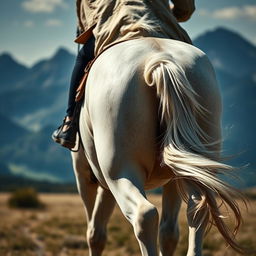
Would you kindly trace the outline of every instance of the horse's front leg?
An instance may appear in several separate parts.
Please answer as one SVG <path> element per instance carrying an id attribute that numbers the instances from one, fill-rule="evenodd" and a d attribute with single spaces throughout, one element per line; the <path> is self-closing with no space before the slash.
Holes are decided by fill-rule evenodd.
<path id="1" fill-rule="evenodd" d="M 89 256 L 98 256 L 102 255 L 106 242 L 106 227 L 115 205 L 115 201 L 110 191 L 104 189 L 98 186 L 97 182 L 92 180 L 90 168 L 87 160 L 85 156 L 82 148 L 76 153 L 72 152 L 73 167 L 75 173 L 78 190 L 83 201 L 85 207 L 87 223 L 87 239 L 89 250 Z"/>
<path id="2" fill-rule="evenodd" d="M 99 186 L 97 192 L 95 203 L 92 214 L 91 219 L 88 220 L 87 235 L 87 239 L 89 247 L 90 256 L 98 256 L 102 255 L 102 253 L 105 247 L 107 239 L 107 225 L 110 217 L 113 211 L 115 205 L 115 201 L 110 191 L 103 188 Z"/>
<path id="3" fill-rule="evenodd" d="M 162 214 L 160 224 L 159 236 L 160 248 L 160 256 L 170 256 L 174 255 L 174 252 L 177 246 L 179 238 L 178 216 L 181 204 L 181 199 L 177 191 L 177 187 L 175 181 L 171 181 L 163 187 L 162 208 Z"/>

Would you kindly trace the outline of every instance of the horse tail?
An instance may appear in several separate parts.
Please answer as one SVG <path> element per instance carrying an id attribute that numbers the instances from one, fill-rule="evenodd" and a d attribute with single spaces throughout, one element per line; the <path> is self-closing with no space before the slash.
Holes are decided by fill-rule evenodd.
<path id="1" fill-rule="evenodd" d="M 233 168 L 220 162 L 217 157 L 213 157 L 213 153 L 203 141 L 207 141 L 207 136 L 198 124 L 196 117 L 204 115 L 206 110 L 200 104 L 197 99 L 198 96 L 192 87 L 182 67 L 174 61 L 171 55 L 166 53 L 156 53 L 146 62 L 144 72 L 144 78 L 147 85 L 156 87 L 156 91 L 159 98 L 161 120 L 166 130 L 163 138 L 162 145 L 163 149 L 162 154 L 162 164 L 170 167 L 174 174 L 180 189 L 181 196 L 188 203 L 188 197 L 185 193 L 185 185 L 193 183 L 200 191 L 202 195 L 202 200 L 193 211 L 194 217 L 199 210 L 207 210 L 204 219 L 200 220 L 202 225 L 209 216 L 210 220 L 209 223 L 214 223 L 228 244 L 235 250 L 240 253 L 244 251 L 237 243 L 235 239 L 235 235 L 241 223 L 242 219 L 240 210 L 235 198 L 241 197 L 241 193 L 218 178 L 216 174 L 223 173 Z M 236 221 L 234 232 L 230 231 L 220 214 L 219 207 L 215 199 L 216 194 L 220 197 L 221 201 L 232 210 Z"/>

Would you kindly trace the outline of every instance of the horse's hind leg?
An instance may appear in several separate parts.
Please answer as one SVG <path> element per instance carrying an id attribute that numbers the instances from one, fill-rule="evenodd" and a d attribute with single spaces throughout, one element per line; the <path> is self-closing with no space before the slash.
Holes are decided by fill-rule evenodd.
<path id="1" fill-rule="evenodd" d="M 188 196 L 187 217 L 189 228 L 189 245 L 187 253 L 187 256 L 202 256 L 202 248 L 205 229 L 209 221 L 209 215 L 208 211 L 204 207 L 197 211 L 196 210 L 199 204 L 200 204 L 205 200 L 204 195 L 206 191 L 201 191 L 197 186 L 192 183 L 188 182 L 186 185 Z M 220 126 L 210 125 L 208 130 L 208 134 L 212 136 L 213 142 L 220 141 Z M 218 154 L 220 147 L 220 143 L 216 143 L 216 144 L 208 148 L 216 152 L 215 158 L 218 158 Z M 207 124 L 205 127 L 206 128 Z M 217 205 L 216 208 L 217 210 Z"/>
<path id="2" fill-rule="evenodd" d="M 197 92 L 200 96 L 200 104 L 209 111 L 203 115 L 205 116 L 199 116 L 197 121 L 201 128 L 209 137 L 205 142 L 209 144 L 207 148 L 209 151 L 209 156 L 210 158 L 219 160 L 219 156 L 221 145 L 221 100 L 219 92 L 216 88 L 218 88 L 216 79 L 213 71 L 210 65 L 206 63 L 202 68 L 202 74 L 205 74 L 205 77 L 201 75 L 196 84 L 199 88 Z M 205 191 L 203 191 L 194 184 L 190 182 L 187 182 L 186 186 L 188 194 L 188 200 L 187 217 L 189 228 L 189 245 L 188 249 L 187 256 L 202 256 L 202 247 L 205 229 L 209 221 L 209 214 L 205 207 L 202 207 L 200 211 L 196 211 L 199 204 L 203 203 Z M 217 211 L 217 205 L 216 208 Z"/>
<path id="3" fill-rule="evenodd" d="M 97 158 L 101 171 L 108 186 L 116 200 L 121 210 L 124 215 L 132 225 L 143 256 L 157 256 L 158 214 L 156 207 L 147 200 L 144 189 L 146 179 L 147 179 L 154 167 L 156 155 L 157 102 L 154 90 L 140 83 L 140 70 L 134 74 L 134 65 L 121 69 L 123 70 L 110 68 L 109 59 L 111 56 L 107 59 L 103 55 L 95 64 L 93 72 L 98 69 L 102 74 L 102 66 L 96 66 L 101 60 L 105 68 L 105 76 L 98 76 L 96 73 L 95 77 L 99 77 L 99 81 L 89 81 L 87 85 L 88 99 L 88 110 L 92 126 L 93 135 Z M 113 61 L 120 59 L 114 53 Z"/>
<path id="4" fill-rule="evenodd" d="M 141 168 L 140 168 L 134 164 L 127 164 L 120 169 L 120 176 L 113 177 L 107 180 L 109 187 L 115 198 L 120 208 L 124 215 L 132 225 L 143 256 L 154 256 L 158 255 L 157 252 L 158 219 L 158 214 L 157 210 L 146 198 L 144 190 L 144 179 Z"/>
<path id="5" fill-rule="evenodd" d="M 188 240 L 189 244 L 187 254 L 187 256 L 201 256 L 202 254 L 202 246 L 205 229 L 208 223 L 209 218 L 208 213 L 204 208 L 198 211 L 196 211 L 197 206 L 202 202 L 203 198 L 203 196 L 197 188 L 191 184 L 189 184 L 185 187 L 187 188 L 188 196 L 187 217 L 188 224 L 189 228 L 189 235 Z"/>
<path id="6" fill-rule="evenodd" d="M 181 204 L 181 199 L 178 193 L 177 188 L 175 181 L 171 181 L 163 187 L 162 208 L 162 214 L 160 224 L 159 236 L 160 248 L 160 256 L 173 256 L 178 243 L 179 235 L 178 216 Z"/>
<path id="7" fill-rule="evenodd" d="M 136 134 L 125 134 L 124 138 L 128 140 L 125 143 L 121 140 L 116 139 L 119 135 L 119 130 L 115 135 L 115 139 L 113 144 L 111 133 L 109 130 L 110 126 L 99 125 L 100 129 L 104 126 L 104 130 L 99 133 L 96 128 L 94 131 L 94 135 L 98 161 L 105 180 L 109 188 L 116 200 L 120 208 L 124 215 L 132 225 L 143 256 L 157 256 L 158 215 L 157 210 L 146 198 L 144 187 L 147 166 L 150 165 L 153 169 L 155 153 L 152 146 L 148 147 L 148 142 L 152 142 L 144 132 L 143 136 Z M 143 154 L 145 158 L 141 158 L 140 164 L 136 162 L 134 154 L 138 154 L 138 152 Z M 139 143 L 142 136 L 147 139 L 145 143 Z M 137 147 L 137 143 L 147 149 L 142 151 L 141 147 Z M 139 142 L 132 141 L 134 138 L 138 138 Z M 131 131 L 131 126 L 126 126 Z M 97 224 L 100 225 L 101 218 Z M 144 159 L 149 160 L 145 163 Z M 123 135 L 124 131 L 122 130 L 121 134 Z M 134 133 L 138 133 L 136 129 Z M 103 137 L 105 139 L 97 139 Z"/>
<path id="8" fill-rule="evenodd" d="M 110 217 L 115 205 L 115 201 L 110 191 L 102 189 L 96 182 L 92 180 L 90 168 L 82 148 L 80 148 L 79 152 L 72 153 L 73 166 L 76 178 L 78 190 L 83 201 L 85 207 L 87 223 L 87 239 L 89 250 L 90 256 L 100 256 L 105 246 L 106 240 L 106 229 L 107 223 Z"/>
<path id="9" fill-rule="evenodd" d="M 190 182 L 187 182 L 186 187 L 187 192 L 188 194 L 187 217 L 187 219 L 189 227 L 189 244 L 187 254 L 187 256 L 201 256 L 202 254 L 202 250 L 203 240 L 205 232 L 206 227 L 209 221 L 209 214 L 206 208 L 207 207 L 203 207 L 199 210 L 196 210 L 199 205 L 205 200 L 204 195 L 207 191 L 203 191 L 197 187 L 197 186 Z M 218 147 L 217 144 L 216 147 Z"/>

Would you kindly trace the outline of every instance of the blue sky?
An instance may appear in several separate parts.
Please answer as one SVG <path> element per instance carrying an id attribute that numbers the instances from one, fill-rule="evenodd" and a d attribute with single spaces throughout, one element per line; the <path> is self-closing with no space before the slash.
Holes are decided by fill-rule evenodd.
<path id="1" fill-rule="evenodd" d="M 9 52 L 20 62 L 30 66 L 42 58 L 50 57 L 60 46 L 64 46 L 72 52 L 76 51 L 77 47 L 73 40 L 75 33 L 76 22 L 75 7 L 75 0 L 1 0 L 0 7 L 0 29 L 1 33 L 0 40 L 0 54 L 4 52 Z M 256 44 L 256 0 L 196 0 L 196 10 L 192 18 L 187 22 L 182 24 L 193 39 L 207 30 L 211 30 L 217 27 L 222 26 L 236 31 L 255 44 Z"/>

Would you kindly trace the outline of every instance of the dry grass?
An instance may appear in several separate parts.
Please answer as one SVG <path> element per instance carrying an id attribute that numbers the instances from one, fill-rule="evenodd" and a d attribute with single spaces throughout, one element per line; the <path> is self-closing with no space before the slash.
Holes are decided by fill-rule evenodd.
<path id="1" fill-rule="evenodd" d="M 24 210 L 10 209 L 7 205 L 9 194 L 0 194 L 0 255 L 23 256 L 38 255 L 53 256 L 57 255 L 64 256 L 68 255 L 73 256 L 88 255 L 88 248 L 85 239 L 86 226 L 84 210 L 79 195 L 39 195 L 46 208 L 42 210 Z M 108 229 L 108 241 L 103 256 L 139 256 L 140 252 L 130 224 L 124 218 L 121 214 L 118 208 L 116 208 L 109 224 Z M 251 206 L 248 213 L 244 212 L 244 217 L 245 221 L 239 234 L 238 239 L 241 244 L 252 249 L 256 250 L 256 238 L 255 234 L 256 226 L 256 212 L 255 201 L 250 200 Z M 204 256 L 238 256 L 232 249 L 227 249 L 223 240 L 214 228 L 207 236 L 204 243 Z M 185 211 L 184 206 L 180 215 L 180 223 L 181 233 L 179 245 L 175 256 L 184 256 L 187 248 L 187 228 L 185 216 Z M 155 195 L 150 195 L 148 199 L 160 208 L 161 198 Z"/>

